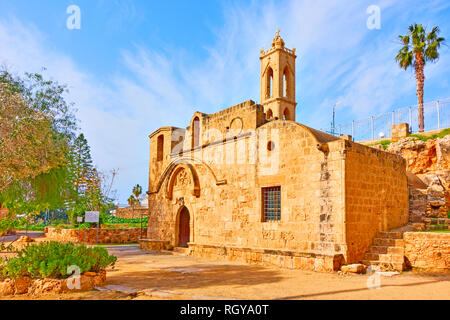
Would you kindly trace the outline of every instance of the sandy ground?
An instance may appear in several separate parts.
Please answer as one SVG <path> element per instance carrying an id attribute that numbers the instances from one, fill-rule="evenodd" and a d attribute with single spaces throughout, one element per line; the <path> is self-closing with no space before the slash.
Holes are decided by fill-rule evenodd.
<path id="1" fill-rule="evenodd" d="M 134 299 L 138 300 L 153 299 L 188 299 L 193 300 L 214 299 L 247 299 L 254 300 L 265 299 L 377 299 L 450 299 L 450 274 L 430 274 L 407 272 L 392 277 L 380 276 L 380 289 L 370 289 L 366 286 L 369 275 L 344 275 L 262 267 L 190 257 L 178 254 L 149 252 L 141 251 L 136 244 L 126 246 L 107 246 L 110 253 L 119 257 L 114 270 L 108 270 L 106 286 L 90 292 L 57 295 L 8 297 L 11 299 L 56 299 L 65 300 Z"/>

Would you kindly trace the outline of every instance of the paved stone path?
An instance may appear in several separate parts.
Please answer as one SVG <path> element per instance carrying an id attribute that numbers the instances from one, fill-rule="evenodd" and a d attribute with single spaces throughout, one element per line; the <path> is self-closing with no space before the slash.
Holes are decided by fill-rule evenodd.
<path id="1" fill-rule="evenodd" d="M 108 273 L 108 284 L 122 286 L 128 290 L 134 290 L 135 299 L 297 299 L 450 299 L 450 274 L 420 274 L 413 272 L 409 272 L 398 275 L 390 275 L 380 276 L 381 289 L 368 289 L 367 284 L 370 275 L 345 275 L 310 272 L 299 270 L 278 269 L 246 265 L 231 262 L 215 261 L 199 258 L 173 254 L 141 251 L 137 246 L 111 246 L 107 249 L 118 257 L 116 270 Z"/>
<path id="2" fill-rule="evenodd" d="M 274 299 L 358 299 L 450 299 L 450 274 L 421 274 L 414 272 L 408 272 L 398 275 L 380 276 L 380 289 L 369 289 L 367 285 L 369 275 L 342 275 L 335 273 L 321 273 L 247 265 L 223 261 L 215 261 L 178 254 L 149 252 L 140 250 L 136 244 L 126 246 L 106 246 L 110 253 L 116 255 L 118 259 L 115 270 L 107 270 L 107 285 L 91 292 L 73 293 L 51 296 L 20 296 L 11 299 L 88 299 L 92 300 L 119 299 L 147 300 L 176 299 L 210 300 L 235 299 L 269 300 Z"/>

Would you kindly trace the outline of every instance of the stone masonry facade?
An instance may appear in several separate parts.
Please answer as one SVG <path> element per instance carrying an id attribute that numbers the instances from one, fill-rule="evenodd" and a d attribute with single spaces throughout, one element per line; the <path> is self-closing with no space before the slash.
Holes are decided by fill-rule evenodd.
<path id="1" fill-rule="evenodd" d="M 405 257 L 407 258 L 410 265 L 413 269 L 423 269 L 429 271 L 450 271 L 450 233 L 440 233 L 418 232 L 407 232 L 403 235 L 405 246 Z"/>
<path id="2" fill-rule="evenodd" d="M 284 42 L 278 33 L 269 50 L 261 52 L 261 105 L 250 100 L 213 114 L 194 113 L 187 128 L 162 127 L 150 135 L 149 202 L 149 223 L 147 241 L 166 242 L 174 246 L 185 246 L 191 255 L 321 271 L 339 270 L 340 265 L 361 261 L 377 232 L 402 226 L 408 222 L 408 191 L 405 160 L 401 156 L 392 154 L 324 133 L 295 122 L 295 50 L 284 48 Z"/>

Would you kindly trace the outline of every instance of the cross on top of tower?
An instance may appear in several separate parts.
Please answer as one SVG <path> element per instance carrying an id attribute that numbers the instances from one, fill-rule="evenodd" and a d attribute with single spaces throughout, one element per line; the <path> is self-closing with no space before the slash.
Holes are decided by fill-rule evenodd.
<path id="1" fill-rule="evenodd" d="M 276 35 L 274 39 L 273 38 L 272 47 L 274 47 L 283 48 L 285 44 L 284 41 L 279 34 L 280 32 L 280 31 L 278 28 L 276 31 Z"/>

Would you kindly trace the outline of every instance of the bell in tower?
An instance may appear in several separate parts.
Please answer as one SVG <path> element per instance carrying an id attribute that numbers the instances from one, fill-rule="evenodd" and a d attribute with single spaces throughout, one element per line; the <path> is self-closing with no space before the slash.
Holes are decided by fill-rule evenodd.
<path id="1" fill-rule="evenodd" d="M 279 119 L 295 121 L 295 110 L 296 106 L 295 97 L 295 47 L 291 50 L 285 47 L 284 41 L 279 34 L 280 30 L 277 30 L 276 35 L 272 42 L 271 48 L 265 51 L 261 49 L 261 95 L 260 104 L 264 106 L 264 110 L 267 119 Z"/>

